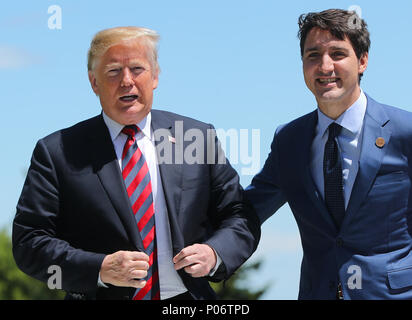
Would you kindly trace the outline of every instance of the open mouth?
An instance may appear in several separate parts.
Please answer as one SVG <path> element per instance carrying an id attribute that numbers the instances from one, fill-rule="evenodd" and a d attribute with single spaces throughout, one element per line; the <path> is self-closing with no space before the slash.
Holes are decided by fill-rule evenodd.
<path id="1" fill-rule="evenodd" d="M 319 78 L 321 79 L 317 79 L 317 83 L 318 82 L 321 84 L 325 85 L 333 83 L 335 83 L 339 80 L 341 79 L 337 78 Z"/>
<path id="2" fill-rule="evenodd" d="M 132 102 L 138 99 L 138 96 L 136 95 L 123 95 L 125 96 L 121 96 L 119 99 L 124 102 Z"/>

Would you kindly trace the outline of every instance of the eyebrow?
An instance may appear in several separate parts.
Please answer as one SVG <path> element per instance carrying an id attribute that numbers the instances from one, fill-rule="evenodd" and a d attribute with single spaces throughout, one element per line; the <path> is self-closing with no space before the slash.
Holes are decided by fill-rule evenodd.
<path id="1" fill-rule="evenodd" d="M 119 62 L 112 62 L 105 65 L 104 70 L 106 71 L 112 68 L 119 68 L 123 67 L 123 64 Z M 140 60 L 134 59 L 135 60 L 130 60 L 127 66 L 134 66 L 138 65 L 141 66 L 142 64 Z"/>
<path id="2" fill-rule="evenodd" d="M 104 66 L 106 67 L 103 68 L 107 69 L 119 67 L 123 66 L 119 63 L 110 63 Z"/>
<path id="3" fill-rule="evenodd" d="M 348 49 L 340 46 L 332 46 L 328 49 L 337 50 L 341 50 L 346 52 L 350 51 Z M 307 49 L 305 49 L 304 53 L 316 51 L 319 51 L 320 47 L 318 46 L 314 46 L 316 47 L 311 47 Z"/>

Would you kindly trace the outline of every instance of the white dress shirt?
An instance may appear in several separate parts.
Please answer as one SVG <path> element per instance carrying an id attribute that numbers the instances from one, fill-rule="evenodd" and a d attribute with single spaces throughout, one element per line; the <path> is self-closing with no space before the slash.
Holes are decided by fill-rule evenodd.
<path id="1" fill-rule="evenodd" d="M 318 121 L 315 136 L 311 148 L 311 162 L 310 166 L 313 179 L 318 190 L 324 200 L 324 185 L 323 162 L 325 144 L 328 138 L 328 127 L 333 121 L 342 126 L 342 129 L 337 139 L 341 153 L 342 165 L 343 181 L 345 208 L 347 208 L 353 186 L 358 172 L 360 155 L 362 140 L 363 125 L 367 104 L 367 97 L 361 89 L 360 96 L 355 103 L 346 110 L 338 119 L 334 120 L 328 117 L 318 109 Z"/>
<path id="2" fill-rule="evenodd" d="M 162 183 L 159 171 L 153 133 L 151 127 L 151 112 L 137 125 L 140 129 L 136 136 L 138 146 L 145 158 L 148 166 L 151 180 L 155 214 L 156 236 L 157 244 L 158 269 L 161 299 L 166 299 L 186 292 L 187 290 L 176 270 L 174 268 L 171 235 L 166 203 L 163 191 Z M 124 145 L 128 137 L 121 132 L 124 126 L 116 122 L 110 118 L 103 112 L 103 118 L 105 123 L 109 130 L 121 171 L 122 165 L 121 161 Z"/>

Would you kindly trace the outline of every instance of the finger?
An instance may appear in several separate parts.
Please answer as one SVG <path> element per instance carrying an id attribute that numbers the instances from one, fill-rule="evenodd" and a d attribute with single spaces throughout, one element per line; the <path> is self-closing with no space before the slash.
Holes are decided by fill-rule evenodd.
<path id="1" fill-rule="evenodd" d="M 175 263 L 176 264 L 177 263 L 185 257 L 185 254 L 182 249 L 172 260 L 174 264 Z"/>
<path id="2" fill-rule="evenodd" d="M 195 277 L 195 275 L 201 274 L 202 267 L 198 262 L 197 264 L 193 264 L 184 268 L 184 271 L 194 277 Z"/>
<path id="3" fill-rule="evenodd" d="M 128 266 L 129 270 L 133 271 L 134 270 L 148 270 L 150 266 L 148 262 L 138 260 L 140 261 L 131 261 Z"/>
<path id="4" fill-rule="evenodd" d="M 133 270 L 130 274 L 131 279 L 135 280 L 138 279 L 142 279 L 146 277 L 147 275 L 147 271 L 145 270 Z"/>
<path id="5" fill-rule="evenodd" d="M 146 253 L 138 251 L 130 251 L 128 257 L 130 260 L 137 261 L 149 261 L 149 257 Z"/>
<path id="6" fill-rule="evenodd" d="M 173 262 L 176 263 L 188 256 L 192 255 L 196 253 L 196 251 L 194 247 L 194 245 L 183 248 L 173 259 Z"/>
<path id="7" fill-rule="evenodd" d="M 175 262 L 174 268 L 175 266 L 175 270 L 179 270 L 186 267 L 190 266 L 196 263 L 197 263 L 195 255 L 190 255 L 192 256 L 187 256 L 183 258 L 176 263 Z"/>
<path id="8" fill-rule="evenodd" d="M 127 286 L 133 287 L 139 289 L 139 288 L 143 288 L 145 286 L 147 281 L 143 280 L 138 280 L 132 279 L 128 281 L 128 285 Z"/>

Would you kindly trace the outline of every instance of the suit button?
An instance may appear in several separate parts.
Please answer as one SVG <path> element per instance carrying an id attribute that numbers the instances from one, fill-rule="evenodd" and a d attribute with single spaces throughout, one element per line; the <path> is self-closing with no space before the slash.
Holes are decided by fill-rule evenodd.
<path id="1" fill-rule="evenodd" d="M 340 237 L 339 236 L 336 240 L 336 244 L 338 247 L 342 247 L 344 244 L 344 242 L 342 238 Z"/>

